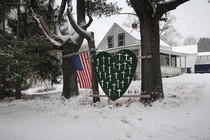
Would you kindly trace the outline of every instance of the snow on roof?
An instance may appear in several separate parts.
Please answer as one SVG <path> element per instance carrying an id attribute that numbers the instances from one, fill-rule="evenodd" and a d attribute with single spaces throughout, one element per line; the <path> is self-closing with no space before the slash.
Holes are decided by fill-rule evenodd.
<path id="1" fill-rule="evenodd" d="M 128 32 L 129 34 L 132 35 L 135 39 L 140 40 L 140 32 L 137 30 L 132 28 L 129 28 L 129 27 L 125 27 L 124 26 L 122 27 L 120 26 L 121 28 L 124 29 L 125 31 Z M 119 26 L 119 25 L 118 25 Z"/>
<path id="2" fill-rule="evenodd" d="M 199 51 L 198 56 L 210 56 L 210 52 L 200 52 Z"/>
<path id="3" fill-rule="evenodd" d="M 160 39 L 160 45 L 168 47 L 172 47 L 170 46 L 165 42 Z"/>
<path id="4" fill-rule="evenodd" d="M 172 50 L 175 52 L 185 53 L 192 54 L 197 54 L 198 51 L 197 46 L 198 45 L 189 45 L 187 46 L 182 46 L 172 47 Z"/>
<path id="5" fill-rule="evenodd" d="M 137 30 L 132 28 L 126 27 L 122 26 L 124 27 L 120 26 L 122 29 L 123 29 L 135 38 L 135 39 L 140 40 L 140 32 Z M 168 47 L 172 47 L 170 46 L 165 42 L 161 40 L 160 41 L 160 45 L 163 46 Z M 119 26 L 118 23 L 117 25 Z"/>

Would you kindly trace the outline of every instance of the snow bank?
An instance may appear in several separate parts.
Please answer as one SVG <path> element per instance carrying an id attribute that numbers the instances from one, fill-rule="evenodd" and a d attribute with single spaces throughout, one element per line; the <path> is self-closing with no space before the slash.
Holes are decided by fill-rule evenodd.
<path id="1" fill-rule="evenodd" d="M 36 91 L 42 87 L 31 89 L 24 92 L 34 97 L 29 99 L 15 100 L 12 101 L 6 100 L 0 102 L 0 132 L 1 140 L 9 140 L 13 139 L 18 140 L 63 140 L 67 139 L 78 140 L 93 140 L 97 139 L 104 140 L 138 140 L 140 139 L 147 140 L 209 140 L 210 138 L 210 111 L 208 108 L 210 105 L 210 74 L 184 74 L 177 77 L 163 79 L 165 98 L 164 100 L 153 103 L 152 106 L 145 106 L 139 103 L 138 99 L 132 98 L 132 102 L 129 107 L 125 107 L 126 97 L 113 102 L 106 98 L 102 98 L 100 103 L 93 104 L 90 96 L 90 90 L 85 89 L 81 89 L 79 97 L 74 97 L 68 100 L 61 97 L 61 89 L 62 85 L 56 85 L 54 90 L 49 91 L 37 96 Z M 129 88 L 129 90 L 140 90 L 140 81 L 134 81 Z"/>

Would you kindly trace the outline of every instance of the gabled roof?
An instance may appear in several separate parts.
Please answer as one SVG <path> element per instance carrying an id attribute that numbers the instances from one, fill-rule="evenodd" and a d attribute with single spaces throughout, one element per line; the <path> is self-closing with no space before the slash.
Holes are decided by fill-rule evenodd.
<path id="1" fill-rule="evenodd" d="M 135 29 L 127 27 L 122 27 L 118 25 L 118 26 L 124 30 L 137 40 L 140 40 L 140 32 Z"/>
<path id="2" fill-rule="evenodd" d="M 139 40 L 140 36 L 140 33 L 137 31 L 131 28 L 122 27 L 120 26 L 116 23 L 114 23 L 106 34 L 103 38 L 98 45 L 99 46 L 102 44 L 107 37 L 113 30 L 114 28 L 119 27 L 120 28 L 132 36 L 135 40 Z"/>
<path id="3" fill-rule="evenodd" d="M 98 46 L 102 45 L 100 44 L 104 42 L 104 41 L 114 28 L 118 27 L 117 26 L 129 34 L 135 39 L 138 41 L 140 41 L 140 32 L 135 29 L 127 27 L 122 27 L 120 26 L 116 23 L 115 22 L 112 26 L 101 41 L 98 45 Z M 168 50 L 169 48 L 171 51 L 171 46 L 170 46 L 166 43 L 164 41 L 160 40 L 160 45 L 168 48 L 164 48 Z"/>

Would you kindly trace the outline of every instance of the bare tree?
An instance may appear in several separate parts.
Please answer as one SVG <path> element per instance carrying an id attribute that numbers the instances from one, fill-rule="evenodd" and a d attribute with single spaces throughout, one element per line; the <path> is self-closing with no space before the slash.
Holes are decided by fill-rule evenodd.
<path id="1" fill-rule="evenodd" d="M 184 41 L 183 45 L 196 45 L 198 41 L 196 40 L 198 39 L 193 36 L 188 36 L 188 37 L 184 39 Z"/>
<path id="2" fill-rule="evenodd" d="M 190 0 L 167 0 L 169 1 L 161 0 L 130 0 L 129 2 L 135 11 L 140 21 L 141 49 L 142 56 L 152 55 L 152 58 L 148 59 L 142 59 L 142 75 L 141 94 L 146 94 L 151 96 L 150 100 L 144 99 L 141 100 L 144 102 L 150 101 L 149 102 L 164 98 L 163 88 L 162 83 L 162 79 L 160 65 L 160 37 L 159 22 L 164 14 L 171 10 L 173 10 L 180 5 Z"/>
<path id="3" fill-rule="evenodd" d="M 176 19 L 176 17 L 169 12 L 165 14 L 164 15 L 162 18 L 163 19 L 159 21 L 160 27 L 160 39 L 162 40 L 171 46 L 176 46 L 178 45 L 178 41 L 177 38 L 181 38 L 181 35 L 174 26 L 173 24 L 175 23 Z"/>
<path id="4" fill-rule="evenodd" d="M 67 0 L 62 0 L 60 8 L 55 15 L 55 20 L 56 34 L 54 33 L 50 30 L 45 22 L 43 17 L 33 13 L 34 18 L 36 19 L 42 29 L 42 30 L 51 42 L 52 42 L 62 50 L 62 54 L 63 56 L 78 51 L 84 39 L 82 36 L 81 36 L 76 32 L 71 33 L 73 34 L 62 35 L 59 28 L 59 27 L 62 15 L 63 16 L 65 8 L 66 8 Z M 63 72 L 63 90 L 62 95 L 66 98 L 70 98 L 71 96 L 75 96 L 79 94 L 78 89 L 76 73 L 76 71 L 73 65 L 72 60 L 67 57 L 62 59 L 62 63 L 63 61 L 63 68 L 62 66 Z M 84 0 L 77 0 L 77 24 L 82 28 L 85 30 L 89 27 L 92 21 L 90 19 L 88 23 L 86 23 L 85 16 L 85 5 Z"/>
<path id="5" fill-rule="evenodd" d="M 70 54 L 78 51 L 85 37 L 87 39 L 89 44 L 88 44 L 90 48 L 94 48 L 94 40 L 92 36 L 94 34 L 89 32 L 87 33 L 92 35 L 90 36 L 86 36 L 88 35 L 82 34 L 87 32 L 84 31 L 89 27 L 93 20 L 92 19 L 89 14 L 89 21 L 90 22 L 86 23 L 86 12 L 90 13 L 95 16 L 101 17 L 102 15 L 109 16 L 112 14 L 117 13 L 122 9 L 117 6 L 116 7 L 116 3 L 106 3 L 106 0 L 95 1 L 83 0 L 77 0 L 76 3 L 77 22 L 73 22 L 72 18 L 71 9 L 73 8 L 71 4 L 71 0 L 62 0 L 61 3 L 60 9 L 56 12 L 55 17 L 55 29 L 56 33 L 54 33 L 50 30 L 45 22 L 43 17 L 33 13 L 34 18 L 36 19 L 43 31 L 50 41 L 54 43 L 61 51 L 62 49 L 62 55 L 65 56 L 68 54 Z M 73 65 L 72 60 L 67 57 L 63 57 L 63 91 L 62 95 L 66 98 L 70 98 L 71 96 L 75 96 L 79 94 L 78 91 L 77 79 L 76 75 L 76 71 Z M 75 30 L 74 32 L 66 35 L 63 35 L 60 30 L 61 18 L 64 14 L 65 9 L 67 4 L 67 14 L 68 18 Z M 92 75 L 93 85 L 93 93 L 98 94 L 98 89 L 97 84 L 94 80 L 95 78 L 93 73 Z M 98 101 L 100 99 L 98 98 L 94 98 L 94 102 Z M 76 30 L 79 28 L 81 30 Z M 95 53 L 93 52 L 92 56 Z"/>
<path id="6" fill-rule="evenodd" d="M 173 24 L 175 23 L 176 19 L 176 17 L 169 12 L 165 14 L 164 14 L 160 21 L 159 20 L 160 30 L 160 39 L 162 40 L 171 46 L 177 46 L 179 44 L 177 39 L 182 37 L 181 36 L 181 35 L 174 26 Z M 126 13 L 124 14 L 128 14 L 128 15 L 125 22 L 122 24 L 127 27 L 132 27 L 138 28 L 136 29 L 140 31 L 140 22 L 136 14 L 134 13 Z"/>

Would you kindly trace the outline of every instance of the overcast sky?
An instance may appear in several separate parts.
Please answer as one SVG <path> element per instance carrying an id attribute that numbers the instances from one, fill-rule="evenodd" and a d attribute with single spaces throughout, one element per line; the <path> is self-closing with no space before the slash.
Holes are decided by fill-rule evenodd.
<path id="1" fill-rule="evenodd" d="M 181 33 L 182 37 L 181 41 L 188 36 L 193 36 L 197 38 L 198 39 L 201 37 L 209 37 L 210 39 L 210 2 L 209 4 L 204 0 L 189 0 L 191 1 L 185 3 L 181 5 L 176 9 L 170 12 L 177 18 L 175 25 L 174 23 L 174 25 L 177 30 Z M 100 41 L 108 31 L 110 28 L 115 22 L 122 26 L 123 24 L 127 19 L 127 15 L 116 15 L 106 18 L 94 19 L 94 21 L 88 29 L 89 30 L 90 30 L 96 33 L 95 34 L 96 43 L 97 45 Z M 126 0 L 107 0 L 112 2 L 117 1 L 119 6 L 123 8 L 122 12 L 132 12 L 133 10 L 127 6 Z"/>

